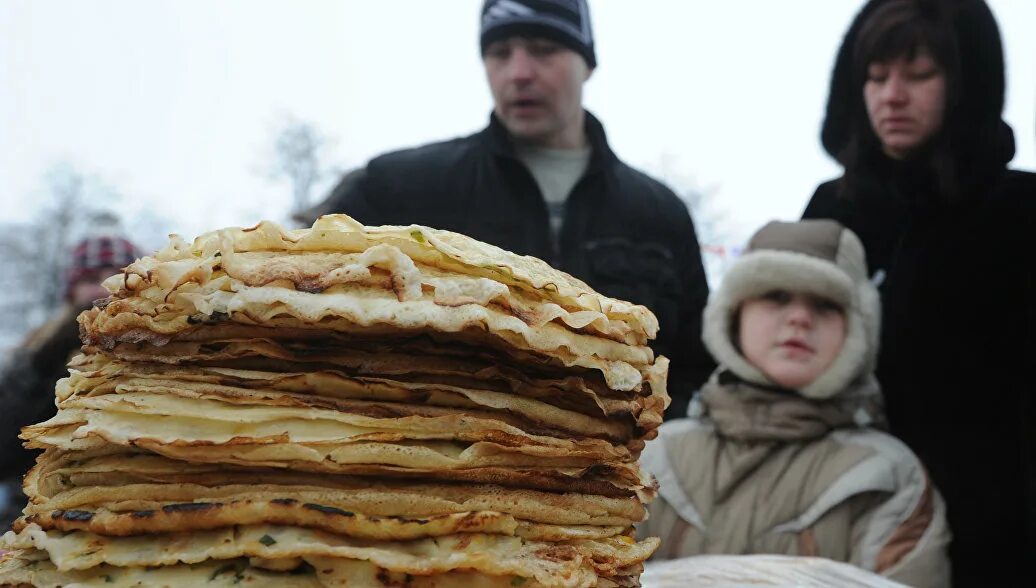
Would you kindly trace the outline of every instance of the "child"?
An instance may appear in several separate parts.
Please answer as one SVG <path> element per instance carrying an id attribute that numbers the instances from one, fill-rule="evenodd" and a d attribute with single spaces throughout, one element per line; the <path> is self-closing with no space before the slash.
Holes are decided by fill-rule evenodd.
<path id="1" fill-rule="evenodd" d="M 900 441 L 868 426 L 882 421 L 880 391 L 873 376 L 880 322 L 880 304 L 877 291 L 867 278 L 863 247 L 855 234 L 832 220 L 813 220 L 790 223 L 772 222 L 754 234 L 744 255 L 731 268 L 704 311 L 703 339 L 720 366 L 689 407 L 689 418 L 667 422 L 643 453 L 641 463 L 659 479 L 660 492 L 640 533 L 663 538 L 658 559 L 703 554 L 777 554 L 824 557 L 854 564 L 913 586 L 949 586 L 949 563 L 946 553 L 949 538 L 944 506 L 916 456 Z"/>

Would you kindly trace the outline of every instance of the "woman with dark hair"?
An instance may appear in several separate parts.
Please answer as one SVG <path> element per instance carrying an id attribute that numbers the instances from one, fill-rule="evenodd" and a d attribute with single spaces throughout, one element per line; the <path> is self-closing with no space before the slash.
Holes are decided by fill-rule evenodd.
<path id="1" fill-rule="evenodd" d="M 845 167 L 843 177 L 819 186 L 805 210 L 804 218 L 834 218 L 854 230 L 864 243 L 871 277 L 879 284 L 884 311 L 877 375 L 883 389 L 891 430 L 919 455 L 946 501 L 953 540 L 951 551 L 955 586 L 1025 586 L 1036 555 L 1032 532 L 1033 490 L 1031 486 L 1034 381 L 1025 369 L 1036 360 L 1034 317 L 1036 313 L 1034 214 L 1036 175 L 1006 169 L 1014 153 L 1013 132 L 1001 119 L 1005 86 L 1002 47 L 996 22 L 983 0 L 871 0 L 856 17 L 837 55 L 822 134 L 823 147 Z"/>

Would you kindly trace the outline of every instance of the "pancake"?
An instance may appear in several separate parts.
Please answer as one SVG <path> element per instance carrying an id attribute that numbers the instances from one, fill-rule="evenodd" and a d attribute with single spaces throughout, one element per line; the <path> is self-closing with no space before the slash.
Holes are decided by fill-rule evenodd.
<path id="1" fill-rule="evenodd" d="M 573 333 L 551 323 L 535 330 L 520 320 L 474 305 L 443 307 L 429 301 L 399 302 L 389 293 L 342 286 L 317 294 L 273 287 L 251 288 L 242 285 L 236 292 L 217 291 L 191 297 L 185 294 L 174 297 L 177 307 L 167 302 L 156 302 L 133 298 L 113 300 L 102 309 L 95 308 L 80 314 L 79 320 L 85 343 L 110 348 L 121 342 L 147 342 L 160 345 L 204 327 L 225 323 L 266 327 L 306 328 L 365 334 L 371 329 L 382 334 L 420 334 L 428 330 L 449 334 L 452 340 L 475 343 L 489 338 L 495 340 L 495 345 L 515 348 L 546 356 L 566 366 L 600 370 L 610 387 L 620 390 L 631 390 L 641 385 L 643 378 L 640 368 L 651 365 L 655 359 L 649 347 L 632 347 L 604 339 Z"/>
<path id="2" fill-rule="evenodd" d="M 442 333 L 427 329 L 402 329 L 387 325 L 358 326 L 344 319 L 327 318 L 316 324 L 310 324 L 287 315 L 277 316 L 261 324 L 247 316 L 237 315 L 231 320 L 224 316 L 209 322 L 200 320 L 190 329 L 174 335 L 160 336 L 144 331 L 133 332 L 122 341 L 106 341 L 104 345 L 95 345 L 85 338 L 86 344 L 108 350 L 121 343 L 146 343 L 153 347 L 160 347 L 172 342 L 206 342 L 229 338 L 272 338 L 279 341 L 318 341 L 333 337 L 352 346 L 362 346 L 383 341 L 394 346 L 415 341 L 425 349 L 429 348 L 427 341 L 433 341 L 436 354 L 446 354 L 456 357 L 479 357 L 486 353 L 496 357 L 503 356 L 519 363 L 519 369 L 541 370 L 546 369 L 580 375 L 590 372 L 604 381 L 604 388 L 615 392 L 614 397 L 626 397 L 622 392 L 637 392 L 647 396 L 651 391 L 644 391 L 644 383 L 653 379 L 657 390 L 664 390 L 666 369 L 659 366 L 662 357 L 657 357 L 652 364 L 634 365 L 624 361 L 613 361 L 593 355 L 577 356 L 560 350 L 556 353 L 548 354 L 512 346 L 505 340 L 478 329 L 449 333 Z M 82 323 L 89 317 L 84 313 L 79 316 L 81 336 L 84 330 Z M 481 350 L 465 355 L 457 350 L 472 348 Z"/>
<path id="3" fill-rule="evenodd" d="M 204 234 L 189 244 L 176 236 L 152 258 L 155 262 L 180 262 L 214 257 L 218 251 L 223 257 L 250 252 L 275 252 L 298 253 L 319 252 L 361 253 L 381 245 L 397 250 L 414 265 L 441 270 L 451 274 L 491 280 L 534 299 L 552 302 L 570 312 L 586 311 L 603 314 L 609 321 L 625 323 L 630 331 L 652 338 L 657 334 L 658 321 L 645 307 L 605 297 L 595 292 L 584 283 L 536 258 L 518 255 L 459 234 L 414 225 L 407 227 L 366 227 L 345 215 L 328 215 L 317 220 L 311 229 L 286 231 L 274 223 L 264 221 L 249 229 L 227 229 Z M 153 264 L 142 263 L 140 268 L 130 267 L 128 273 L 140 277 L 142 285 L 124 279 L 122 284 L 113 284 L 113 290 L 123 287 L 135 289 L 152 280 L 168 290 L 192 278 L 189 266 L 165 273 L 157 271 Z M 340 280 L 361 272 L 363 267 L 401 265 L 398 256 L 387 254 L 355 268 L 338 266 Z M 278 272 L 264 263 L 262 271 L 282 279 L 297 277 L 301 282 L 330 272 L 316 271 Z M 401 280 L 400 289 L 412 285 Z M 244 271 L 232 262 L 233 270 Z"/>
<path id="4" fill-rule="evenodd" d="M 25 516 L 12 528 L 19 530 L 33 523 L 46 530 L 87 531 L 108 536 L 123 536 L 172 532 L 201 531 L 236 525 L 275 524 L 314 529 L 361 539 L 378 541 L 407 540 L 463 533 L 499 534 L 531 540 L 552 542 L 607 538 L 626 533 L 632 527 L 590 525 L 570 526 L 523 521 L 510 515 L 493 511 L 482 511 L 422 517 L 389 516 L 375 517 L 307 501 L 306 492 L 296 494 L 291 487 L 282 492 L 295 497 L 266 500 L 243 499 L 221 502 L 190 502 L 166 503 L 149 500 L 113 504 L 109 507 L 67 510 L 50 510 Z"/>
<path id="5" fill-rule="evenodd" d="M 46 553 L 32 550 L 18 550 L 0 562 L 0 580 L 0 588 L 63 588 L 71 586 L 113 588 L 180 588 L 184 586 L 204 586 L 208 588 L 325 588 L 352 586 L 396 588 L 404 586 L 408 588 L 535 588 L 548 586 L 531 579 L 519 576 L 493 576 L 471 572 L 452 572 L 427 576 L 416 576 L 391 572 L 365 561 L 333 558 L 309 557 L 287 563 L 294 567 L 286 571 L 270 570 L 284 565 L 284 560 L 264 560 L 257 558 L 241 558 L 226 560 L 211 560 L 196 564 L 182 564 L 158 567 L 120 567 L 103 565 L 83 570 L 60 572 L 47 558 Z M 553 583 L 549 586 L 592 586 L 593 578 L 588 572 L 563 584 Z M 605 586 L 598 580 L 597 586 Z"/>
<path id="6" fill-rule="evenodd" d="M 557 543 L 530 541 L 515 537 L 469 533 L 408 541 L 367 541 L 311 529 L 271 525 L 239 526 L 202 532 L 147 535 L 132 537 L 112 537 L 84 532 L 45 531 L 37 526 L 29 525 L 19 533 L 7 532 L 0 543 L 7 548 L 46 551 L 50 560 L 59 571 L 82 570 L 106 564 L 119 567 L 165 566 L 244 557 L 280 560 L 309 557 L 362 560 L 391 571 L 422 576 L 459 571 L 472 571 L 495 576 L 507 575 L 533 578 L 543 584 L 587 573 L 606 576 L 647 559 L 657 546 L 658 539 L 637 542 L 625 536 L 598 540 L 580 540 Z"/>
<path id="7" fill-rule="evenodd" d="M 318 252 L 299 252 L 288 254 L 279 251 L 229 252 L 221 250 L 220 268 L 227 275 L 250 287 L 264 286 L 278 282 L 289 282 L 296 290 L 317 293 L 342 284 L 354 284 L 391 291 L 400 299 L 414 299 L 422 296 L 422 291 L 428 291 L 435 303 L 442 306 L 456 306 L 471 304 L 487 307 L 494 304 L 536 328 L 552 321 L 578 332 L 583 332 L 631 345 L 645 345 L 648 336 L 642 329 L 624 320 L 614 320 L 600 312 L 588 310 L 570 311 L 552 302 L 489 278 L 464 275 L 413 262 L 393 245 L 376 245 L 362 253 Z"/>
<path id="8" fill-rule="evenodd" d="M 449 442 L 362 442 L 343 444 L 312 444 L 272 442 L 260 445 L 248 444 L 210 445 L 164 444 L 138 435 L 131 443 L 134 447 L 176 460 L 198 463 L 235 465 L 250 468 L 275 468 L 310 473 L 482 483 L 559 492 L 575 492 L 615 497 L 636 496 L 648 502 L 655 495 L 655 488 L 652 479 L 634 464 L 599 463 L 587 466 L 565 465 L 585 461 L 562 454 L 558 457 L 548 458 L 524 447 L 524 452 L 512 451 L 492 443 L 461 444 Z M 57 448 L 74 451 L 104 449 L 111 445 L 96 428 L 88 438 L 72 439 L 76 425 L 29 442 L 28 446 L 38 448 Z M 136 429 L 131 426 L 126 430 L 131 433 Z M 138 418 L 137 424 L 148 421 Z"/>
<path id="9" fill-rule="evenodd" d="M 304 361 L 306 356 L 359 350 L 388 357 L 400 354 L 427 356 L 464 361 L 464 372 L 480 371 L 484 365 L 472 371 L 470 362 L 487 362 L 495 366 L 506 366 L 534 378 L 568 378 L 576 375 L 597 394 L 611 398 L 630 398 L 629 392 L 648 396 L 642 387 L 657 364 L 640 366 L 641 377 L 626 388 L 610 387 L 604 379 L 608 361 L 595 362 L 593 357 L 582 358 L 588 367 L 569 366 L 555 357 L 513 347 L 481 331 L 468 331 L 461 333 L 439 333 L 433 330 L 403 330 L 386 325 L 361 328 L 344 321 L 338 321 L 333 329 L 310 325 L 288 317 L 276 317 L 270 325 L 248 324 L 223 320 L 198 323 L 192 330 L 138 347 L 138 351 L 153 352 L 156 358 L 161 358 L 166 345 L 195 342 L 207 345 L 226 340 L 250 341 L 269 340 L 285 347 L 293 360 Z M 131 344 L 121 343 L 103 348 L 91 345 L 86 347 L 108 351 Z M 181 354 L 180 361 L 192 361 Z"/>
<path id="10" fill-rule="evenodd" d="M 289 316 L 309 325 L 319 325 L 326 319 L 342 319 L 358 327 L 386 325 L 405 330 L 431 329 L 441 333 L 455 333 L 471 330 L 487 332 L 514 347 L 540 352 L 561 358 L 592 355 L 606 359 L 640 365 L 651 363 L 654 358 L 648 346 L 633 346 L 603 338 L 572 332 L 552 322 L 535 327 L 496 308 L 470 304 L 451 306 L 439 304 L 432 299 L 400 300 L 391 291 L 367 288 L 352 284 L 338 285 L 319 293 L 312 293 L 276 285 L 253 287 L 228 279 L 224 284 L 212 284 L 211 291 L 191 292 L 174 291 L 159 301 L 133 297 L 113 300 L 98 312 L 88 311 L 86 323 L 88 341 L 126 340 L 122 334 L 138 329 L 161 335 L 171 335 L 191 329 L 199 322 L 227 317 L 242 323 L 265 324 L 277 316 Z"/>
<path id="11" fill-rule="evenodd" d="M 67 382 L 58 386 L 58 398 L 64 405 L 68 398 L 97 396 L 131 390 L 220 400 L 237 404 L 249 402 L 266 405 L 324 408 L 348 413 L 389 416 L 463 414 L 473 418 L 497 420 L 532 434 L 560 437 L 596 437 L 616 444 L 632 441 L 636 432 L 629 419 L 609 418 L 605 415 L 590 416 L 523 396 L 444 384 L 428 384 L 371 377 L 351 377 L 336 371 L 298 372 L 284 373 L 211 367 L 179 366 L 114 360 L 102 355 L 92 355 L 74 368 Z"/>
<path id="12" fill-rule="evenodd" d="M 70 366 L 73 377 L 91 379 L 118 373 L 182 375 L 197 380 L 253 387 L 265 380 L 278 389 L 343 397 L 405 401 L 419 394 L 424 401 L 431 391 L 462 393 L 466 391 L 492 392 L 530 400 L 593 417 L 636 422 L 645 429 L 660 415 L 642 415 L 642 411 L 659 412 L 664 402 L 666 358 L 660 358 L 644 376 L 646 385 L 637 390 L 625 393 L 608 388 L 602 380 L 590 376 L 590 372 L 572 373 L 524 363 L 468 347 L 452 349 L 448 345 L 357 341 L 344 342 L 331 339 L 308 341 L 276 341 L 269 339 L 238 339 L 200 342 L 172 342 L 159 347 L 122 343 L 109 353 L 91 346 L 85 354 L 74 359 Z M 380 390 L 368 391 L 362 384 L 380 383 Z"/>
<path id="13" fill-rule="evenodd" d="M 82 509 L 92 506 L 152 500 L 174 502 L 223 502 L 237 500 L 277 500 L 291 497 L 293 492 L 305 493 L 307 501 L 373 516 L 400 516 L 417 517 L 478 511 L 494 511 L 512 514 L 522 520 L 569 525 L 627 526 L 643 519 L 645 511 L 637 493 L 654 492 L 654 487 L 638 488 L 617 477 L 591 471 L 548 470 L 527 474 L 525 478 L 537 483 L 539 477 L 549 481 L 524 488 L 512 485 L 455 483 L 414 476 L 407 478 L 385 476 L 388 472 L 384 467 L 367 472 L 381 477 L 327 475 L 282 469 L 243 468 L 224 464 L 186 463 L 135 450 L 108 448 L 91 452 L 45 452 L 25 478 L 23 489 L 30 500 L 26 513 Z M 522 470 L 503 471 L 495 470 L 503 481 L 521 481 Z M 570 486 L 589 488 L 590 492 L 551 490 L 550 486 L 567 480 Z"/>
<path id="14" fill-rule="evenodd" d="M 499 420 L 432 408 L 355 402 L 351 412 L 305 406 L 264 405 L 252 397 L 214 400 L 212 396 L 176 388 L 163 389 L 165 394 L 128 387 L 120 394 L 67 398 L 56 415 L 43 423 L 26 427 L 22 432 L 30 447 L 72 449 L 96 446 L 101 440 L 123 446 L 160 444 L 174 446 L 276 446 L 297 448 L 284 454 L 311 460 L 318 458 L 317 453 L 341 463 L 391 463 L 409 465 L 407 454 L 419 454 L 443 467 L 475 467 L 479 465 L 536 465 L 524 456 L 551 460 L 558 465 L 588 466 L 607 461 L 629 462 L 629 450 L 595 438 L 563 438 L 530 434 Z M 362 454 L 393 462 L 362 461 Z"/>

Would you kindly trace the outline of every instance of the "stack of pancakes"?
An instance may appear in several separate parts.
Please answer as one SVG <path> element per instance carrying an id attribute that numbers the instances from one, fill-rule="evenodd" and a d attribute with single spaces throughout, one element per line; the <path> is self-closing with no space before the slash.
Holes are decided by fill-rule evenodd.
<path id="1" fill-rule="evenodd" d="M 113 296 L 79 317 L 84 347 L 57 390 L 58 415 L 22 431 L 28 447 L 46 450 L 24 481 L 30 502 L 3 545 L 11 551 L 0 566 L 0 585 L 209 586 L 387 586 L 428 587 L 637 586 L 643 561 L 657 548 L 658 539 L 635 540 L 632 525 L 643 518 L 655 484 L 635 463 L 645 441 L 655 436 L 666 403 L 667 359 L 654 356 L 647 343 L 657 333 L 657 320 L 646 308 L 598 295 L 583 283 L 533 258 L 519 256 L 457 234 L 420 227 L 366 227 L 341 215 L 320 218 L 311 229 L 287 231 L 272 223 L 205 234 L 190 244 L 174 236 L 168 247 L 133 264 L 104 283 Z"/>

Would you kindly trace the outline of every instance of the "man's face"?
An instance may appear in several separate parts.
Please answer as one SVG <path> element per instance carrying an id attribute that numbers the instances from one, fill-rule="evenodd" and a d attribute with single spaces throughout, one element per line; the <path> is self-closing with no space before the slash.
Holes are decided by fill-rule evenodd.
<path id="1" fill-rule="evenodd" d="M 583 125 L 582 88 L 591 71 L 581 56 L 560 44 L 545 39 L 535 38 L 511 37 L 491 44 L 487 47 L 483 57 L 487 77 L 494 100 L 495 113 L 516 141 L 544 147 L 559 148 L 579 148 L 585 144 Z"/>

